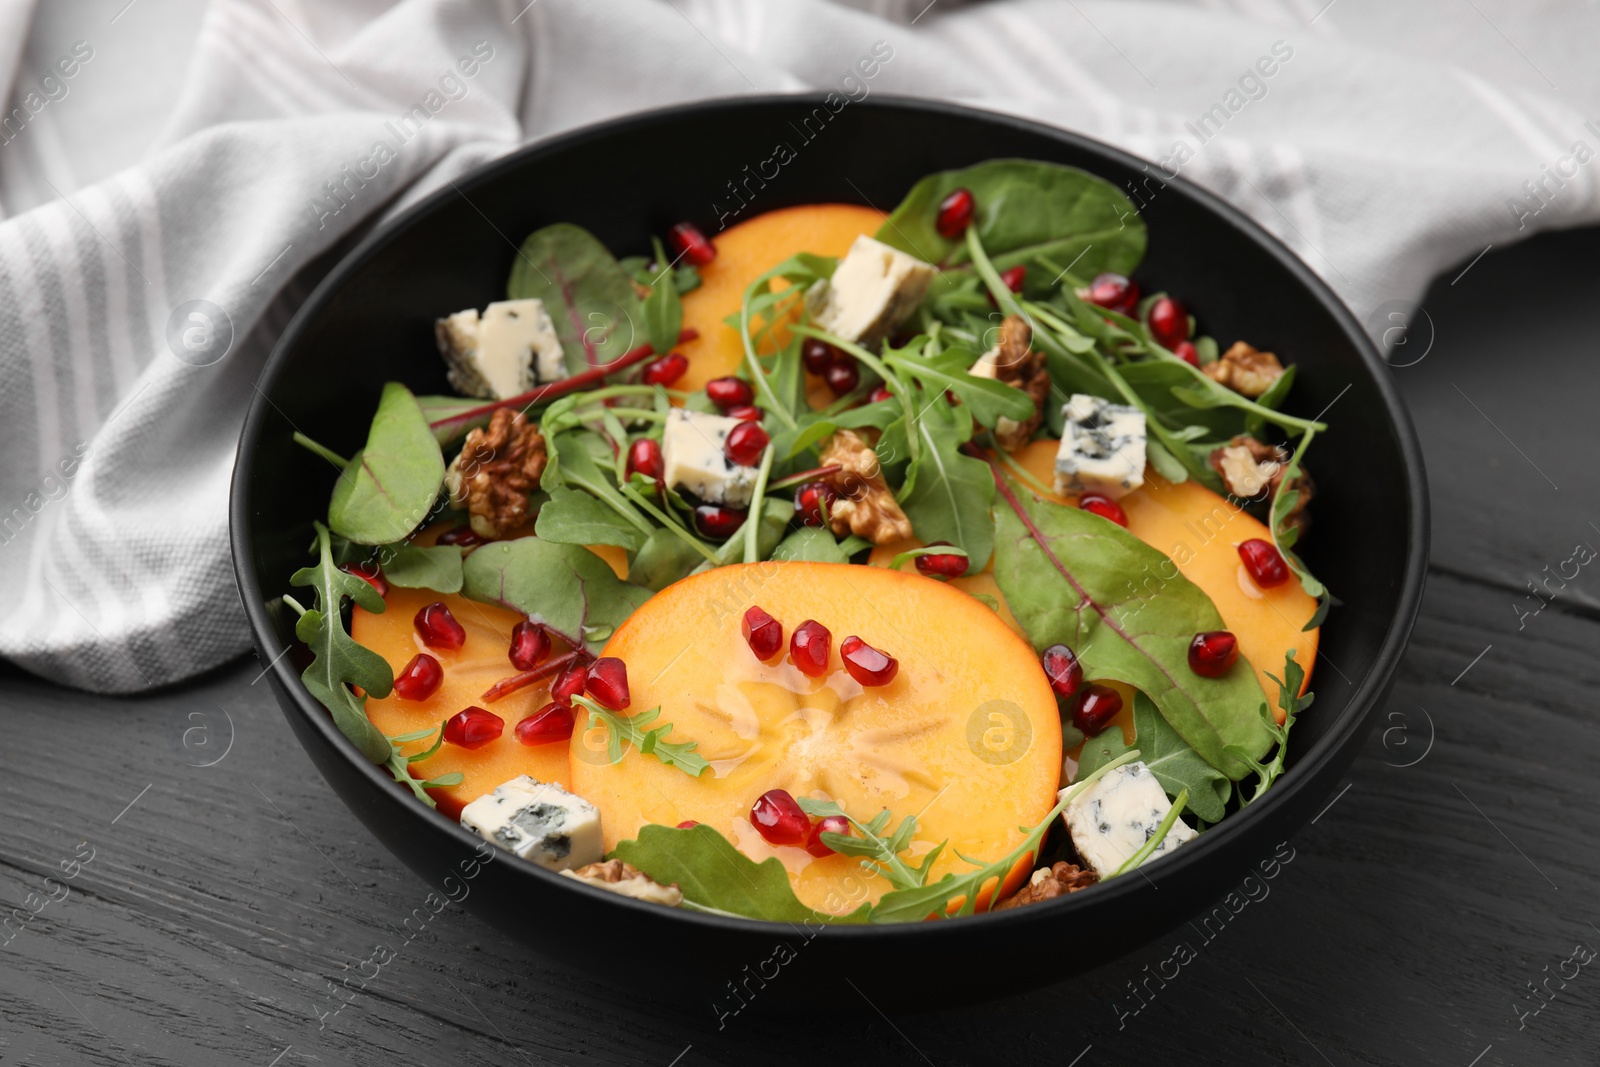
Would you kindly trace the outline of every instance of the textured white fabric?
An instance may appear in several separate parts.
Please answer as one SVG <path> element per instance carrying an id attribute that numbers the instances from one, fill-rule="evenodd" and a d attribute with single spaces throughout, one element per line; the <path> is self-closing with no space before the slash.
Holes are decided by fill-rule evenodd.
<path id="1" fill-rule="evenodd" d="M 1386 300 L 1416 297 L 1435 272 L 1532 231 L 1596 217 L 1595 147 L 1600 147 L 1599 71 L 1584 51 L 1599 27 L 1588 4 L 1364 4 L 1359 0 L 1220 0 L 1205 2 L 826 0 L 230 0 L 41 5 L 0 1 L 0 84 L 10 85 L 10 118 L 0 130 L 0 547 L 0 653 L 45 676 L 94 690 L 131 691 L 180 679 L 243 651 L 248 643 L 225 543 L 226 500 L 237 432 L 265 355 L 301 297 L 296 272 L 346 234 L 523 141 L 624 112 L 707 96 L 839 86 L 858 57 L 885 40 L 894 56 L 863 90 L 950 98 L 1049 120 L 1164 162 L 1197 181 L 1239 205 L 1299 252 L 1364 318 Z M 205 367 L 183 362 L 168 344 L 168 320 L 179 305 L 202 298 L 226 310 L 235 338 L 226 358 Z M 398 118 L 420 103 L 429 117 L 373 178 L 335 202 L 328 193 Z M 1195 124 L 1208 112 L 1221 134 L 1202 140 Z M 457 65 L 477 55 L 471 78 Z"/>

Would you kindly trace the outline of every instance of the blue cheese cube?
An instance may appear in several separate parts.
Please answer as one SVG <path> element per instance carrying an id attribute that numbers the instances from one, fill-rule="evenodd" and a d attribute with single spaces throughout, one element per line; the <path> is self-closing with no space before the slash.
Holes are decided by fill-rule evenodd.
<path id="1" fill-rule="evenodd" d="M 668 413 L 662 443 L 665 483 L 670 487 L 688 492 L 708 503 L 744 508 L 750 504 L 757 475 L 757 469 L 734 463 L 726 454 L 725 446 L 729 433 L 740 424 L 740 420 L 723 416 L 674 408 Z"/>
<path id="2" fill-rule="evenodd" d="M 1055 489 L 1060 493 L 1094 492 L 1118 498 L 1143 485 L 1146 458 L 1146 424 L 1144 414 L 1136 407 L 1113 404 L 1101 398 L 1084 394 L 1073 394 L 1063 408 L 1064 425 L 1056 462 Z"/>
<path id="3" fill-rule="evenodd" d="M 542 301 L 534 298 L 490 303 L 481 315 L 472 308 L 436 321 L 436 341 L 447 366 L 447 375 L 452 386 L 463 394 L 494 400 L 510 398 L 567 376 L 562 344 Z"/>
<path id="4" fill-rule="evenodd" d="M 1145 763 L 1136 761 L 1115 768 L 1072 798 L 1065 808 L 1064 817 L 1074 847 L 1087 866 L 1103 878 L 1109 876 L 1153 837 L 1172 807 L 1164 789 Z M 1199 835 L 1179 817 L 1150 858 L 1164 855 Z"/>
<path id="5" fill-rule="evenodd" d="M 600 812 L 593 804 L 555 784 L 543 783 L 522 774 L 466 805 L 459 820 L 466 829 L 518 856 L 555 872 L 600 861 L 603 852 Z"/>
<path id="6" fill-rule="evenodd" d="M 890 334 L 913 313 L 926 294 L 935 272 L 934 266 L 867 236 L 858 236 L 826 285 L 820 285 L 806 295 L 814 326 L 871 349 Z"/>

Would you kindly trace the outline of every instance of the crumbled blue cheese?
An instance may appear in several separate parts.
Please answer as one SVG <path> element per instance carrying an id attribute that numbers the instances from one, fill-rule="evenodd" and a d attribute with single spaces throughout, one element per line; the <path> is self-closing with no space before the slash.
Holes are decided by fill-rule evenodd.
<path id="1" fill-rule="evenodd" d="M 870 349 L 889 335 L 912 314 L 924 298 L 935 273 L 934 266 L 867 236 L 858 236 L 826 285 L 819 285 L 807 292 L 807 304 L 815 326 Z"/>
<path id="2" fill-rule="evenodd" d="M 1073 845 L 1087 866 L 1103 878 L 1109 876 L 1153 837 L 1172 807 L 1165 791 L 1145 762 L 1135 761 L 1113 769 L 1077 795 L 1065 806 L 1064 817 Z M 1199 835 L 1179 817 L 1150 858 L 1166 854 Z"/>
<path id="3" fill-rule="evenodd" d="M 668 414 L 662 441 L 664 480 L 669 487 L 686 491 L 706 502 L 744 508 L 750 504 L 757 475 L 757 469 L 734 463 L 726 454 L 725 445 L 729 433 L 740 424 L 740 420 L 719 415 L 674 408 Z"/>
<path id="4" fill-rule="evenodd" d="M 452 386 L 464 394 L 489 399 L 506 399 L 524 393 L 537 385 L 551 383 L 567 376 L 562 345 L 541 299 L 524 299 L 490 303 L 481 315 L 476 309 L 468 309 L 436 321 L 436 340 L 447 367 L 447 375 Z"/>
<path id="5" fill-rule="evenodd" d="M 522 774 L 466 805 L 459 820 L 466 829 L 510 852 L 546 868 L 558 871 L 600 861 L 603 851 L 600 813 L 594 805 L 555 784 L 541 782 Z"/>
<path id="6" fill-rule="evenodd" d="M 1061 493 L 1097 492 L 1116 499 L 1143 485 L 1146 460 L 1146 424 L 1144 414 L 1136 407 L 1113 404 L 1101 398 L 1084 394 L 1073 394 L 1063 408 L 1064 425 L 1056 462 L 1055 489 Z"/>

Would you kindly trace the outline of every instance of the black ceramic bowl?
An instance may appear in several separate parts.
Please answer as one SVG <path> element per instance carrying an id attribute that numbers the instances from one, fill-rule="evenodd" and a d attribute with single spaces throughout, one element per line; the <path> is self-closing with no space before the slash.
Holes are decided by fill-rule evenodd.
<path id="1" fill-rule="evenodd" d="M 501 931 L 554 956 L 708 1004 L 768 964 L 783 940 L 818 981 L 785 982 L 794 995 L 841 988 L 829 977 L 847 976 L 877 1003 L 972 1000 L 1061 978 L 1132 950 L 1212 902 L 1318 810 L 1363 742 L 1409 635 L 1423 586 L 1427 531 L 1425 477 L 1413 431 L 1384 365 L 1349 311 L 1302 262 L 1238 211 L 1181 180 L 1161 185 L 1136 158 L 1080 137 L 1021 120 L 940 104 L 878 98 L 844 107 L 809 143 L 790 135 L 821 99 L 789 96 L 711 102 L 625 118 L 529 146 L 464 177 L 365 238 L 305 301 L 269 360 L 242 433 L 231 499 L 232 543 L 239 586 L 261 658 L 289 722 L 327 780 L 367 826 L 417 873 Z M 582 224 L 620 255 L 646 251 L 649 237 L 686 218 L 714 233 L 732 181 L 754 197 L 738 218 L 797 203 L 864 202 L 888 210 L 922 175 L 998 157 L 1025 157 L 1074 165 L 1139 190 L 1151 242 L 1138 275 L 1146 288 L 1180 292 L 1219 338 L 1244 337 L 1301 365 L 1292 407 L 1310 416 L 1333 404 L 1311 462 L 1317 478 L 1316 530 L 1305 546 L 1309 564 L 1344 601 L 1325 627 L 1314 681 L 1318 700 L 1294 731 L 1288 774 L 1265 797 L 1149 871 L 1044 905 L 950 922 L 806 929 L 664 909 L 593 890 L 503 854 L 478 868 L 467 861 L 480 840 L 413 798 L 358 754 L 302 685 L 292 655 L 292 617 L 278 600 L 305 555 L 335 477 L 326 464 L 290 442 L 295 428 L 347 455 L 359 447 L 384 380 L 399 379 L 421 394 L 447 391 L 431 323 L 440 314 L 502 298 L 516 241 L 557 220 Z M 770 178 L 747 181 L 773 155 L 775 138 L 791 141 L 795 157 Z"/>

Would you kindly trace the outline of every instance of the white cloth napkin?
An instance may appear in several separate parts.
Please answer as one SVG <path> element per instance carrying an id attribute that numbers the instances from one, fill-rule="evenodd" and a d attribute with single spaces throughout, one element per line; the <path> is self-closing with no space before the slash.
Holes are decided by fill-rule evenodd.
<path id="1" fill-rule="evenodd" d="M 1353 0 L 1215 0 L 1202 4 L 1060 0 L 856 0 L 852 5 L 806 0 L 213 0 L 196 26 L 192 7 L 161 0 L 58 6 L 0 2 L 0 82 L 10 86 L 11 113 L 0 127 L 0 546 L 0 654 L 54 681 L 101 691 L 132 691 L 181 680 L 249 647 L 226 542 L 226 500 L 238 430 L 265 356 L 304 293 L 295 274 L 344 235 L 526 140 L 629 111 L 703 97 L 833 87 L 856 97 L 889 92 L 947 98 L 1036 117 L 1121 145 L 1229 198 L 1295 249 L 1366 319 L 1386 301 L 1414 299 L 1437 271 L 1532 231 L 1596 218 L 1597 72 L 1583 50 L 1597 18 L 1584 4 L 1362 5 Z M 430 116 L 415 136 L 340 203 L 327 194 L 396 119 L 420 103 Z M 893 53 L 870 80 L 851 71 L 879 41 Z"/>

